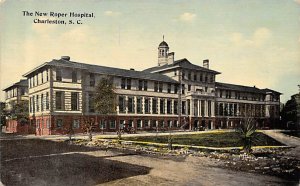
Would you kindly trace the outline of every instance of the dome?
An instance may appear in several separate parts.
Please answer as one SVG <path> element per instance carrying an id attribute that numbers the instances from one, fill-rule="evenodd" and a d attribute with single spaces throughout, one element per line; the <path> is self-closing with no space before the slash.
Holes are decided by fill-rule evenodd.
<path id="1" fill-rule="evenodd" d="M 168 48 L 169 47 L 167 43 L 164 41 L 162 41 L 159 45 L 159 47 L 167 47 Z"/>

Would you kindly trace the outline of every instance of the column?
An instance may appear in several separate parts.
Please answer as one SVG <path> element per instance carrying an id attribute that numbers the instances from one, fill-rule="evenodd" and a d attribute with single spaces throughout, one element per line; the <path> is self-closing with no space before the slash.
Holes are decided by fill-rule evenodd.
<path id="1" fill-rule="evenodd" d="M 160 98 L 157 98 L 157 113 L 160 114 Z"/>
<path id="2" fill-rule="evenodd" d="M 201 100 L 199 98 L 198 103 L 198 109 L 199 107 L 198 112 L 199 114 L 197 115 L 201 116 Z"/>
<path id="3" fill-rule="evenodd" d="M 165 97 L 164 102 L 165 103 L 164 106 L 165 114 L 167 114 L 167 99 Z"/>
<path id="4" fill-rule="evenodd" d="M 125 96 L 125 111 L 127 115 L 128 113 L 128 96 Z"/>
<path id="5" fill-rule="evenodd" d="M 142 100 L 142 113 L 145 114 L 145 97 L 143 95 Z"/>
<path id="6" fill-rule="evenodd" d="M 204 114 L 206 118 L 208 115 L 208 102 L 209 101 L 205 100 L 205 114 Z"/>
<path id="7" fill-rule="evenodd" d="M 149 103 L 150 107 L 149 110 L 150 108 L 150 114 L 152 114 L 152 105 L 153 101 L 152 103 L 153 99 L 151 96 L 150 101 L 150 105 Z"/>

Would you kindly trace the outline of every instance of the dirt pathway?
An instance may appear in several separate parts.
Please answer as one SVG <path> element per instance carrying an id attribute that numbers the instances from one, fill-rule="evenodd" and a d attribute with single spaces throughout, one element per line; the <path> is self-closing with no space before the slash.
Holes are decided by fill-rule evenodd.
<path id="1" fill-rule="evenodd" d="M 238 172 L 215 167 L 220 163 L 205 157 L 194 157 L 190 156 L 180 159 L 165 158 L 160 156 L 158 157 L 152 157 L 139 155 L 121 156 L 117 156 L 113 153 L 109 151 L 104 153 L 103 151 L 98 151 L 96 152 L 87 152 L 87 154 L 98 157 L 106 157 L 111 160 L 114 160 L 126 163 L 130 163 L 135 165 L 148 167 L 152 169 L 149 174 L 130 177 L 106 183 L 104 185 L 231 185 L 229 186 L 236 185 L 280 185 L 287 184 L 287 182 L 279 178 L 250 173 Z"/>
<path id="2" fill-rule="evenodd" d="M 280 142 L 289 146 L 293 147 L 293 148 L 289 150 L 286 154 L 288 156 L 293 157 L 299 160 L 300 160 L 300 138 L 295 137 L 284 134 L 277 130 L 266 130 L 262 132 L 269 136 L 275 139 Z"/>

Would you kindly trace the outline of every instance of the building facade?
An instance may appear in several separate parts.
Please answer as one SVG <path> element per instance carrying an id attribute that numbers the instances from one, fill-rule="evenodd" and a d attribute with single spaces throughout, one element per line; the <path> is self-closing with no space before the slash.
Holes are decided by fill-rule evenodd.
<path id="1" fill-rule="evenodd" d="M 159 44 L 158 51 L 158 62 L 157 66 L 140 71 L 122 69 L 74 62 L 67 55 L 58 60 L 54 59 L 39 66 L 24 75 L 28 80 L 29 108 L 31 123 L 36 126 L 36 134 L 41 135 L 64 134 L 72 128 L 76 132 L 82 132 L 83 117 L 93 117 L 96 124 L 95 131 L 114 131 L 124 127 L 133 127 L 137 130 L 196 129 L 234 128 L 242 118 L 249 116 L 258 117 L 261 121 L 260 126 L 266 126 L 269 118 L 275 119 L 279 118 L 279 99 L 280 93 L 267 89 L 219 83 L 215 81 L 219 72 L 209 69 L 209 60 L 203 60 L 203 66 L 194 65 L 186 59 L 174 60 L 174 52 L 169 52 L 169 45 L 164 41 Z M 110 77 L 113 81 L 117 97 L 117 105 L 116 114 L 105 117 L 96 113 L 93 102 L 97 83 L 102 77 Z"/>
<path id="2" fill-rule="evenodd" d="M 21 134 L 32 133 L 33 129 L 31 129 L 35 126 L 30 126 L 30 125 L 27 120 L 24 120 L 16 118 L 17 113 L 15 113 L 20 111 L 16 111 L 16 105 L 23 107 L 26 107 L 28 104 L 28 84 L 27 79 L 21 79 L 20 81 L 13 84 L 2 90 L 5 91 L 5 109 L 8 114 L 9 112 L 9 116 L 6 117 L 6 131 L 10 133 L 19 133 Z"/>

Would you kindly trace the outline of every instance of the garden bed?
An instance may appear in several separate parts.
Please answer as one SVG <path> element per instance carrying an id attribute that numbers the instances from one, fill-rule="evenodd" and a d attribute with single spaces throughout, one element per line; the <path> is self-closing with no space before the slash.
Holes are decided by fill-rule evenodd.
<path id="1" fill-rule="evenodd" d="M 144 142 L 157 143 L 168 144 L 170 137 L 173 144 L 186 145 L 194 146 L 217 147 L 221 148 L 224 147 L 240 147 L 244 145 L 240 137 L 240 134 L 236 132 L 221 132 L 219 133 L 210 133 L 194 134 L 176 135 L 154 136 L 147 136 L 141 137 L 143 136 L 133 137 L 125 137 L 121 140 L 130 141 Z M 283 144 L 264 134 L 260 132 L 256 132 L 253 137 L 253 146 L 284 146 Z"/>

